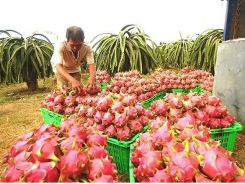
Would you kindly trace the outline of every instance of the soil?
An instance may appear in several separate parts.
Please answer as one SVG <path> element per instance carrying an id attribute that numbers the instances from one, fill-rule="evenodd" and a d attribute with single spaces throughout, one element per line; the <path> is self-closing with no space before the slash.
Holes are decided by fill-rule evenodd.
<path id="1" fill-rule="evenodd" d="M 232 155 L 240 167 L 245 168 L 245 124 L 243 123 L 242 122 L 243 128 L 243 130 L 238 132 L 237 135 L 235 144 L 233 153 L 232 154 Z"/>

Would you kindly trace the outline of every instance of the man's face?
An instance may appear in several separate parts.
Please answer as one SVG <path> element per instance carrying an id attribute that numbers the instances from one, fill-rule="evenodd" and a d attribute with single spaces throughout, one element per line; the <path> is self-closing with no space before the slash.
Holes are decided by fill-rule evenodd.
<path id="1" fill-rule="evenodd" d="M 73 52 L 78 52 L 79 50 L 82 46 L 83 42 L 81 40 L 77 40 L 75 41 L 71 39 L 69 39 L 68 43 L 70 47 Z"/>

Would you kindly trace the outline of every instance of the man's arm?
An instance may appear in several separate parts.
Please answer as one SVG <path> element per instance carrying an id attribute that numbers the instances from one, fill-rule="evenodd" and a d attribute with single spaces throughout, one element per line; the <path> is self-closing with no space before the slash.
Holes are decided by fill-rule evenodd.
<path id="1" fill-rule="evenodd" d="M 64 68 L 62 64 L 56 64 L 56 68 L 60 75 L 61 75 L 71 83 L 72 87 L 75 91 L 75 92 L 79 92 L 82 88 L 82 86 L 83 86 L 81 82 L 78 81 L 67 72 Z"/>
<path id="2" fill-rule="evenodd" d="M 88 85 L 90 85 L 92 87 L 96 86 L 95 85 L 96 80 L 95 82 L 96 78 L 96 67 L 94 63 L 91 64 L 88 64 L 89 68 L 89 72 L 90 76 L 89 78 Z"/>

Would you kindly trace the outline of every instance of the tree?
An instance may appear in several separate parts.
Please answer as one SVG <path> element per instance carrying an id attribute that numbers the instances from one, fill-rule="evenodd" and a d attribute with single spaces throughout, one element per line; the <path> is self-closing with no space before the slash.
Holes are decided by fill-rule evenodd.
<path id="1" fill-rule="evenodd" d="M 12 30 L 0 30 L 0 35 L 5 34 L 0 37 L 0 60 L 1 82 L 5 82 L 5 84 L 14 83 L 26 82 L 29 91 L 34 91 L 38 89 L 38 85 L 37 78 L 45 79 L 46 77 L 50 77 L 53 73 L 51 64 L 50 59 L 52 56 L 54 48 L 49 38 L 42 33 L 35 32 L 30 36 L 25 39 L 23 37 L 19 32 Z M 16 36 L 12 36 L 11 33 L 12 32 L 18 35 Z M 54 33 L 48 32 L 46 32 L 52 34 Z"/>
<path id="2" fill-rule="evenodd" d="M 214 75 L 214 68 L 216 64 L 217 54 L 219 43 L 221 43 L 223 39 L 223 29 L 208 29 L 203 32 L 196 37 L 198 38 L 195 39 L 190 52 L 190 60 L 191 66 L 195 67 L 195 68 L 210 72 Z"/>
<path id="3" fill-rule="evenodd" d="M 156 46 L 156 44 L 151 40 L 149 36 L 145 34 L 143 29 L 139 26 L 134 24 L 130 24 L 122 28 L 118 35 L 110 33 L 103 33 L 98 35 L 93 38 L 91 42 L 92 42 L 97 38 L 103 35 L 103 37 L 96 42 L 93 46 L 97 54 L 95 58 L 96 64 L 98 70 L 105 70 L 112 75 L 118 72 L 123 72 L 133 70 L 138 70 L 142 74 L 146 74 L 151 72 L 155 70 L 158 66 L 156 56 L 154 51 Z M 133 30 L 137 30 L 134 33 Z"/>

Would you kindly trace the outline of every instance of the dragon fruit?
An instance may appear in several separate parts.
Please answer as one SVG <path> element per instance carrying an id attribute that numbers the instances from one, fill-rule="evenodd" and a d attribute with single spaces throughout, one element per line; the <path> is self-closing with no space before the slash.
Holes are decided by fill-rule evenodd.
<path id="1" fill-rule="evenodd" d="M 59 151 L 57 145 L 58 147 L 58 144 L 56 140 L 52 137 L 51 137 L 44 139 L 40 139 L 36 141 L 33 145 L 32 153 L 32 157 L 37 161 L 39 161 L 46 162 L 51 160 L 56 162 L 59 161 L 58 154 Z"/>
<path id="2" fill-rule="evenodd" d="M 102 175 L 109 175 L 114 177 L 117 174 L 116 165 L 112 163 L 111 162 L 107 157 L 105 158 L 96 158 L 91 161 L 91 163 L 88 168 L 89 172 L 87 175 L 87 178 L 92 181 L 97 179 L 98 178 L 102 177 Z"/>
<path id="3" fill-rule="evenodd" d="M 57 166 L 60 170 L 60 176 L 58 181 L 61 182 L 63 182 L 65 178 L 69 178 L 71 177 L 75 179 L 75 181 L 78 181 L 79 176 L 83 173 L 88 173 L 89 159 L 88 155 L 87 154 L 84 150 L 82 151 L 81 151 L 73 149 L 71 150 L 60 157 L 60 161 Z"/>

